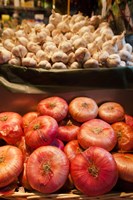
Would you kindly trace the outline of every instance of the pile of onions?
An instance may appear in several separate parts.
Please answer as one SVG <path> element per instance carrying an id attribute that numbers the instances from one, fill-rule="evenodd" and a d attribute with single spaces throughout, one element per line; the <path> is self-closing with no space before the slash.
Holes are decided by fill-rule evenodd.
<path id="1" fill-rule="evenodd" d="M 133 184 L 133 156 L 132 152 L 133 148 L 133 117 L 127 114 L 124 108 L 120 103 L 112 102 L 106 102 L 98 105 L 94 99 L 86 96 L 72 98 L 69 102 L 63 98 L 58 96 L 51 96 L 41 100 L 38 103 L 35 110 L 24 114 L 22 117 L 19 113 L 7 112 L 0 113 L 0 139 L 5 142 L 0 148 L 0 193 L 2 193 L 5 189 L 7 193 L 13 193 L 17 187 L 22 186 L 26 191 L 30 191 L 34 190 L 41 193 L 49 194 L 75 188 L 87 196 L 96 196 L 103 195 L 113 190 L 114 188 L 120 180 Z M 14 188 L 10 191 L 6 188 L 11 188 Z"/>

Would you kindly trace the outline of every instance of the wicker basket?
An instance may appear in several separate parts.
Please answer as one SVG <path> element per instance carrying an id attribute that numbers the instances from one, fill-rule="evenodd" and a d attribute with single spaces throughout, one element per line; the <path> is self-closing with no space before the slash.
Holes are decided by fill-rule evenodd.
<path id="1" fill-rule="evenodd" d="M 69 193 L 55 194 L 50 194 L 46 195 L 41 193 L 33 192 L 34 193 L 22 192 L 15 192 L 11 195 L 6 195 L 8 196 L 2 195 L 1 194 L 0 199 L 17 200 L 27 200 L 25 199 L 34 200 L 52 200 L 58 200 L 56 199 L 62 200 L 69 199 L 67 200 L 72 200 L 77 199 L 82 200 L 129 200 L 133 199 L 133 193 L 127 193 L 123 192 L 119 193 L 111 193 L 94 197 L 89 197 L 79 193 L 79 192 L 74 190 Z"/>

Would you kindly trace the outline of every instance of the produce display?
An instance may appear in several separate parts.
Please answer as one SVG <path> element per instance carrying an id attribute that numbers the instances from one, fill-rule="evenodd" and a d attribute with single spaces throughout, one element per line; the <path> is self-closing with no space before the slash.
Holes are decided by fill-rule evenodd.
<path id="1" fill-rule="evenodd" d="M 6 28 L 3 32 L 1 37 L 0 52 L 0 64 L 8 63 L 12 65 L 29 67 L 34 68 L 42 68 L 47 70 L 58 69 L 64 70 L 65 69 L 83 69 L 105 67 L 110 68 L 120 66 L 124 67 L 129 66 L 133 66 L 133 59 L 132 46 L 126 42 L 125 37 L 126 32 L 123 32 L 119 35 L 115 35 L 108 22 L 102 19 L 101 15 L 95 15 L 91 17 L 85 16 L 80 12 L 71 16 L 72 15 L 62 15 L 58 13 L 53 10 L 49 18 L 48 24 L 44 24 L 38 23 L 33 26 L 25 22 L 24 22 L 14 30 L 10 28 Z"/>
<path id="2" fill-rule="evenodd" d="M 0 139 L 1 143 L 0 150 L 0 195 L 12 194 L 20 188 L 29 193 L 34 191 L 44 194 L 51 194 L 64 192 L 67 193 L 74 189 L 89 197 L 94 197 L 108 193 L 113 191 L 119 181 L 123 181 L 133 185 L 133 116 L 129 115 L 122 104 L 117 102 L 109 101 L 98 104 L 93 98 L 85 96 L 80 96 L 73 98 L 70 102 L 59 96 L 50 96 L 39 101 L 33 111 L 29 111 L 22 115 L 16 112 L 6 112 L 4 111 L 0 113 Z"/>

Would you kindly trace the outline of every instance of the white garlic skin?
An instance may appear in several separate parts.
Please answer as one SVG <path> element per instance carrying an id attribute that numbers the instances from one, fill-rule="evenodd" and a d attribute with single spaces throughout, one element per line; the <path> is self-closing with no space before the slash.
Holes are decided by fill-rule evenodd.
<path id="1" fill-rule="evenodd" d="M 27 55 L 28 52 L 25 46 L 21 45 L 16 45 L 18 46 L 13 47 L 12 52 L 12 54 L 18 57 L 23 58 Z"/>
<path id="2" fill-rule="evenodd" d="M 70 52 L 68 55 L 68 63 L 70 64 L 74 62 L 75 62 L 75 53 L 74 52 Z"/>
<path id="3" fill-rule="evenodd" d="M 14 42 L 10 39 L 6 39 L 3 41 L 3 45 L 8 51 L 12 51 L 12 48 L 16 46 L 15 45 Z"/>
<path id="4" fill-rule="evenodd" d="M 51 63 L 46 60 L 43 60 L 39 62 L 37 67 L 40 67 L 48 70 L 51 69 Z"/>
<path id="5" fill-rule="evenodd" d="M 60 43 L 58 47 L 59 49 L 66 53 L 67 53 L 67 52 L 72 50 L 72 45 L 70 41 L 64 41 Z"/>
<path id="6" fill-rule="evenodd" d="M 49 53 L 48 55 L 45 51 L 41 50 L 38 50 L 36 54 L 36 57 L 38 61 L 39 62 L 43 60 L 45 60 L 49 61 L 50 60 Z"/>
<path id="7" fill-rule="evenodd" d="M 0 48 L 0 64 L 4 64 L 8 62 L 11 58 L 12 55 L 10 51 L 9 51 L 4 48 Z"/>
<path id="8" fill-rule="evenodd" d="M 131 53 L 125 49 L 123 47 L 123 49 L 119 51 L 119 55 L 121 59 L 121 60 L 126 61 L 130 61 L 131 59 Z"/>
<path id="9" fill-rule="evenodd" d="M 22 65 L 28 67 L 32 67 L 33 68 L 37 67 L 37 62 L 34 58 L 26 57 L 24 58 L 22 58 Z"/>
<path id="10" fill-rule="evenodd" d="M 30 41 L 29 43 L 28 41 L 27 48 L 30 52 L 37 53 L 37 51 L 41 49 L 41 46 L 34 42 Z"/>
<path id="11" fill-rule="evenodd" d="M 79 38 L 77 39 L 73 42 L 73 45 L 76 50 L 77 49 L 81 47 L 87 48 L 86 47 L 87 45 L 85 40 L 83 38 Z"/>
<path id="12" fill-rule="evenodd" d="M 21 59 L 18 57 L 13 57 L 15 58 L 11 58 L 8 63 L 12 65 L 22 66 L 21 65 Z"/>
<path id="13" fill-rule="evenodd" d="M 75 61 L 80 62 L 84 62 L 90 58 L 91 56 L 88 50 L 88 49 L 81 47 L 79 48 L 75 51 Z"/>
<path id="14" fill-rule="evenodd" d="M 51 58 L 51 59 L 53 63 L 60 62 L 65 63 L 65 65 L 68 61 L 68 55 L 65 53 L 61 51 L 56 51 L 58 52 L 54 52 Z"/>
<path id="15" fill-rule="evenodd" d="M 107 67 L 111 68 L 114 67 L 120 66 L 121 60 L 119 55 L 117 54 L 113 54 L 109 55 L 109 57 L 107 59 L 106 63 Z"/>
<path id="16" fill-rule="evenodd" d="M 17 40 L 17 44 L 20 44 L 26 47 L 28 42 L 29 42 L 27 38 L 22 36 L 20 37 L 18 37 Z"/>
<path id="17" fill-rule="evenodd" d="M 93 58 L 88 59 L 83 65 L 83 68 L 87 69 L 88 68 L 98 68 L 99 66 L 99 65 L 98 61 Z"/>
<path id="18" fill-rule="evenodd" d="M 106 62 L 109 56 L 109 53 L 106 51 L 101 51 L 99 54 L 98 60 L 100 64 L 104 65 L 105 63 L 106 65 Z"/>
<path id="19" fill-rule="evenodd" d="M 52 69 L 67 69 L 67 66 L 62 62 L 56 62 L 52 65 Z"/>
<path id="20" fill-rule="evenodd" d="M 80 69 L 81 68 L 81 64 L 80 63 L 75 61 L 76 62 L 71 63 L 69 67 L 69 69 Z"/>
<path id="21" fill-rule="evenodd" d="M 14 30 L 10 28 L 5 28 L 7 29 L 3 30 L 2 34 L 2 38 L 5 39 L 10 39 L 11 38 L 12 39 L 14 35 Z"/>
<path id="22" fill-rule="evenodd" d="M 125 43 L 123 47 L 123 49 L 127 51 L 131 54 L 133 52 L 133 48 L 129 43 Z"/>

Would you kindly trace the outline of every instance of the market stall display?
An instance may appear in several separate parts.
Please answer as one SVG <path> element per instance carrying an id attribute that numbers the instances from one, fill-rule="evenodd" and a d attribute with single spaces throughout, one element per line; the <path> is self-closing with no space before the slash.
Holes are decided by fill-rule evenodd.
<path id="1" fill-rule="evenodd" d="M 125 37 L 125 30 L 120 34 L 115 35 L 108 22 L 104 20 L 101 15 L 95 15 L 91 17 L 85 16 L 80 12 L 70 17 L 70 1 L 68 1 L 68 7 L 66 16 L 55 12 L 55 0 L 53 0 L 53 9 L 48 24 L 37 23 L 33 26 L 25 21 L 15 29 L 8 28 L 3 31 L 1 39 L 0 50 L 0 91 L 2 95 L 0 99 L 0 166 L 1 170 L 0 177 L 0 198 L 13 200 L 16 199 L 72 199 L 101 200 L 108 199 L 112 200 L 133 199 L 133 194 L 132 190 L 133 186 L 133 160 L 133 114 L 132 110 L 133 94 L 133 83 L 132 79 L 133 63 L 133 58 L 132 45 L 128 43 Z"/>
<path id="2" fill-rule="evenodd" d="M 120 152 L 118 151 L 119 147 L 122 154 L 122 150 L 121 147 L 124 148 L 124 146 L 117 146 L 118 139 L 121 142 L 124 141 L 127 133 L 129 135 L 129 132 L 131 133 L 131 125 L 127 125 L 130 127 L 128 129 L 127 128 L 125 133 L 122 133 L 123 140 L 120 140 L 120 138 L 112 138 L 112 141 L 110 144 L 110 147 L 113 148 L 113 151 L 111 149 L 109 151 L 105 147 L 101 147 L 97 149 L 90 151 L 88 147 L 82 147 L 82 142 L 80 143 L 81 140 L 80 133 L 83 133 L 81 131 L 84 131 L 87 128 L 89 131 L 93 130 L 95 132 L 91 133 L 94 138 L 96 137 L 98 139 L 98 137 L 95 136 L 99 133 L 99 139 L 100 137 L 105 137 L 105 141 L 108 134 L 114 134 L 113 130 L 111 127 L 115 126 L 115 123 L 122 123 L 125 124 L 124 126 L 126 128 L 126 124 L 128 124 L 130 122 L 127 120 L 129 115 L 131 117 L 132 116 L 132 101 L 133 101 L 132 96 L 132 89 L 102 89 L 102 90 L 85 90 L 84 88 L 83 90 L 75 92 L 56 92 L 54 93 L 47 92 L 46 93 L 41 93 L 41 94 L 25 94 L 22 92 L 13 93 L 2 87 L 1 87 L 1 91 L 3 93 L 3 98 L 0 99 L 0 104 L 1 115 L 3 113 L 4 115 L 5 111 L 19 113 L 21 116 L 24 116 L 26 113 L 31 113 L 32 116 L 32 112 L 40 112 L 40 109 L 43 109 L 44 98 L 47 101 L 47 99 L 50 105 L 52 103 L 50 99 L 56 97 L 61 97 L 58 99 L 57 100 L 55 104 L 55 108 L 52 106 L 53 113 L 56 113 L 56 116 L 58 113 L 54 109 L 57 109 L 56 107 L 60 107 L 62 103 L 65 105 L 66 101 L 69 106 L 73 99 L 74 100 L 76 97 L 80 97 L 80 96 L 85 97 L 84 102 L 87 98 L 92 99 L 97 105 L 99 107 L 97 109 L 99 109 L 101 105 L 104 105 L 105 102 L 115 102 L 122 106 L 122 108 L 125 114 L 124 114 L 124 118 L 123 117 L 116 120 L 117 122 L 113 123 L 114 125 L 109 125 L 108 122 L 98 119 L 98 116 L 93 115 L 92 119 L 88 121 L 80 123 L 79 128 L 79 133 L 77 131 L 79 144 L 81 144 L 82 151 L 77 152 L 82 155 L 82 152 L 84 152 L 84 156 L 89 156 L 89 153 L 91 157 L 92 155 L 90 154 L 92 151 L 103 151 L 103 153 L 107 154 L 108 159 L 109 158 L 109 162 L 114 162 L 113 160 L 111 161 L 112 157 L 109 158 L 111 155 L 113 155 L 114 152 Z M 28 198 L 30 197 L 32 200 L 33 198 L 37 199 L 37 198 L 76 198 L 79 199 L 79 198 L 94 199 L 104 199 L 105 198 L 115 199 L 116 197 L 117 199 L 128 199 L 129 198 L 132 199 L 132 190 L 131 189 L 129 194 L 129 187 L 126 192 L 126 186 L 125 189 L 123 191 L 119 190 L 119 187 L 117 186 L 117 181 L 119 180 L 115 180 L 113 182 L 110 182 L 110 186 L 108 185 L 108 189 L 107 188 L 105 190 L 102 188 L 98 191 L 97 189 L 97 194 L 95 192 L 93 193 L 89 185 L 90 190 L 88 191 L 87 196 L 84 196 L 84 190 L 82 191 L 80 184 L 77 183 L 78 180 L 74 179 L 75 185 L 77 186 L 73 188 L 72 184 L 68 191 L 68 188 L 65 190 L 65 185 L 63 183 L 66 178 L 62 180 L 63 182 L 58 185 L 64 185 L 61 191 L 58 192 L 58 188 L 57 191 L 50 194 L 45 194 L 39 192 L 36 186 L 34 186 L 33 179 L 31 179 L 31 184 L 34 189 L 31 189 L 29 186 L 27 190 L 27 185 L 25 181 L 23 184 L 26 184 L 24 188 L 22 186 L 22 182 L 19 183 L 19 179 L 17 183 L 14 183 L 13 181 L 13 185 L 10 185 L 9 188 L 5 188 L 6 190 L 1 190 L 1 198 L 5 199 Z M 25 131 L 26 136 L 26 145 L 28 141 L 34 140 L 34 137 L 29 137 L 29 134 L 33 126 L 35 127 L 35 124 L 39 122 L 39 120 L 42 120 L 43 116 L 46 118 L 46 115 L 41 115 L 40 117 L 37 114 L 34 119 L 30 118 L 31 120 L 30 124 L 28 125 Z M 11 143 L 11 140 L 7 140 L 8 134 L 12 134 L 12 132 L 9 133 L 8 131 L 7 136 L 5 137 L 4 135 L 2 136 L 2 131 L 0 135 L 1 138 L 3 138 L 4 141 L 6 141 L 12 146 L 16 146 L 17 143 L 17 147 L 19 147 L 22 151 L 25 158 L 28 156 L 31 149 L 28 150 L 26 154 L 24 153 L 25 151 L 24 149 L 25 147 L 24 142 L 18 146 L 19 143 L 18 142 L 14 145 Z M 48 145 L 48 144 L 43 145 L 43 148 L 35 147 L 36 150 L 32 150 L 32 152 L 36 152 L 35 156 L 41 156 L 41 151 L 44 151 L 45 147 L 49 148 L 53 147 Z M 127 152 L 129 155 L 133 155 L 131 150 L 133 147 L 131 145 L 132 137 L 128 137 L 130 141 L 130 149 L 127 150 L 123 149 L 125 154 Z M 33 162 L 32 159 L 35 159 L 34 154 L 32 153 L 31 159 L 29 160 L 29 164 L 28 164 L 29 167 L 32 166 L 34 164 L 35 160 Z M 43 127 L 36 126 L 36 128 L 33 131 L 37 132 L 35 134 L 38 134 L 39 132 L 37 130 L 42 129 L 42 131 L 40 133 L 43 134 Z M 72 169 L 75 169 L 76 166 L 79 162 L 76 161 L 76 159 L 74 160 L 75 162 L 72 164 Z M 86 115 L 87 105 L 85 106 L 86 111 L 82 109 L 80 111 L 83 115 Z M 1 123 L 9 123 L 13 129 L 13 126 L 11 125 L 12 122 L 8 121 L 6 122 L 6 119 Z M 60 127 L 60 124 L 63 125 L 62 122 L 64 122 L 62 120 L 58 122 L 58 126 Z M 106 132 L 107 126 L 108 126 L 108 134 L 104 135 L 104 131 Z M 99 141 L 98 144 L 103 145 L 104 140 L 102 139 L 101 142 Z M 115 107 L 114 111 L 109 109 L 108 112 L 113 112 L 116 111 L 116 107 Z M 60 152 L 63 152 L 63 150 L 60 149 L 58 153 L 58 157 L 60 155 Z M 49 170 L 50 168 L 47 167 L 47 173 L 51 173 Z M 94 124 L 90 122 L 94 120 L 97 120 L 97 122 L 94 122 Z M 130 98 L 127 103 L 127 96 L 130 96 Z M 64 99 L 65 102 L 60 102 L 60 99 Z M 74 175 L 74 173 L 79 173 L 75 171 L 72 172 L 72 176 Z M 28 175 L 29 179 L 34 173 Z M 94 171 L 91 171 L 91 168 L 90 169 L 89 173 L 94 173 Z M 97 129 L 97 125 L 101 127 L 101 129 Z M 91 101 L 88 101 L 87 104 L 91 104 Z M 103 162 L 100 164 L 100 159 L 99 162 L 99 168 Z M 6 100 L 11 103 L 6 104 Z M 115 167 L 109 170 L 113 170 L 117 168 Z M 89 139 L 90 142 L 92 142 L 92 138 Z M 49 123 L 53 123 L 53 121 L 49 121 Z M 6 145 L 1 143 L 3 147 Z M 111 143 L 113 143 L 115 147 L 113 147 Z M 104 155 L 99 152 L 99 155 Z M 119 113 L 115 112 L 116 114 L 114 114 L 118 116 L 117 114 Z M 58 133 L 57 133 L 56 137 L 58 138 Z M 105 162 L 107 166 L 107 159 Z M 61 104 L 58 104 L 58 100 Z M 53 141 L 55 136 L 53 135 Z M 42 146 L 40 142 L 36 144 L 40 144 Z M 33 145 L 33 142 L 29 143 Z M 66 142 L 63 142 L 65 146 Z M 79 159 L 79 156 L 77 156 L 77 159 Z M 102 177 L 102 171 L 100 172 Z M 132 182 L 130 178 L 130 184 Z M 79 104 L 79 106 L 84 106 Z M 76 112 L 76 110 L 71 112 Z M 59 114 L 61 114 L 61 112 L 59 111 Z M 12 121 L 14 117 L 12 116 Z M 114 158 L 115 156 L 118 156 L 114 154 Z M 66 157 L 61 159 L 66 159 Z M 101 130 L 103 130 L 103 132 L 101 132 Z M 47 134 L 51 134 L 47 132 Z M 39 152 L 39 148 L 40 148 L 40 152 Z M 96 159 L 96 157 L 92 159 Z M 30 163 L 30 161 L 34 163 Z M 111 181 L 111 177 L 110 177 L 110 181 Z M 1 183 L 2 183 L 2 179 L 1 179 Z M 34 181 L 38 181 L 38 180 L 34 180 Z M 41 105 L 38 107 L 39 104 Z M 20 100 L 23 99 L 23 101 Z M 105 125 L 107 123 L 108 125 Z M 55 129 L 52 129 L 52 131 Z M 58 159 L 55 160 L 58 161 Z M 106 176 L 109 176 L 106 174 Z M 66 175 L 63 176 L 66 177 Z M 116 178 L 117 176 L 114 176 Z M 90 125 L 88 124 L 91 123 Z M 57 142 L 56 145 L 58 144 Z M 129 145 L 127 144 L 128 147 Z M 100 193 L 98 192 L 101 191 Z M 41 108 L 39 108 L 41 106 Z M 70 118 L 70 116 L 68 116 Z M 47 154 L 47 152 L 45 152 Z M 38 176 L 36 176 L 34 178 Z M 103 184 L 105 186 L 105 184 Z M 78 188 L 78 190 L 76 188 Z"/>

